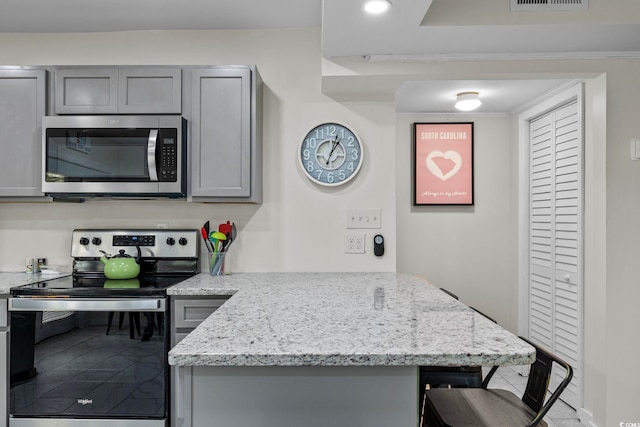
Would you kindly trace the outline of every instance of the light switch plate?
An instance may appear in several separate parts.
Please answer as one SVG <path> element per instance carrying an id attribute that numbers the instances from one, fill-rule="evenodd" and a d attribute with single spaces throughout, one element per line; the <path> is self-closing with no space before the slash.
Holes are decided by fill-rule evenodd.
<path id="1" fill-rule="evenodd" d="M 381 208 L 373 208 L 371 209 L 348 209 L 347 212 L 346 229 L 381 229 Z"/>

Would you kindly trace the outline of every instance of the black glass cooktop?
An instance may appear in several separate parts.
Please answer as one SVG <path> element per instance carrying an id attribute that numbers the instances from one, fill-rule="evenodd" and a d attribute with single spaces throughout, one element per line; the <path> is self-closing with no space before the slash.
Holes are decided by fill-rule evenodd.
<path id="1" fill-rule="evenodd" d="M 156 276 L 143 276 L 133 279 L 107 279 L 103 277 L 77 277 L 69 276 L 35 283 L 10 289 L 11 296 L 24 297 L 32 296 L 89 297 L 128 297 L 165 296 L 167 288 L 183 281 L 194 274 L 186 274 L 184 275 Z"/>

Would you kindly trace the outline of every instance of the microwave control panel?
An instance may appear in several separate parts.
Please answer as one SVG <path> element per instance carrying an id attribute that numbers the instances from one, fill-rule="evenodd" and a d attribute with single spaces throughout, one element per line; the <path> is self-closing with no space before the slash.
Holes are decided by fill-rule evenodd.
<path id="1" fill-rule="evenodd" d="M 159 148 L 160 158 L 158 170 L 158 180 L 165 182 L 176 182 L 178 177 L 178 149 L 177 136 L 175 130 L 171 129 L 162 129 L 159 136 Z"/>

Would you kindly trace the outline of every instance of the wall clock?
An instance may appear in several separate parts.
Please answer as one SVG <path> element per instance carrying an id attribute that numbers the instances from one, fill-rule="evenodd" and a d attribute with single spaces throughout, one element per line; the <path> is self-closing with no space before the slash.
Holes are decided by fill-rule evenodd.
<path id="1" fill-rule="evenodd" d="M 338 123 L 331 122 L 318 125 L 311 129 L 305 136 L 301 142 L 298 155 L 301 166 L 305 174 L 311 181 L 324 186 L 337 186 L 347 183 L 356 176 L 360 169 L 363 161 L 363 146 L 357 135 L 350 128 Z"/>

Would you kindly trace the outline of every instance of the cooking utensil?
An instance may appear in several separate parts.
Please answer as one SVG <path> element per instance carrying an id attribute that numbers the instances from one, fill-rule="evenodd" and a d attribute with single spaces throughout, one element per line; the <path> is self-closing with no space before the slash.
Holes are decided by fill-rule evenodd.
<path id="1" fill-rule="evenodd" d="M 210 240 L 209 239 L 209 233 L 207 232 L 208 220 L 207 222 L 201 229 L 201 234 L 206 246 L 209 253 L 213 253 L 214 249 Z"/>
<path id="2" fill-rule="evenodd" d="M 209 238 L 213 243 L 214 248 L 214 252 L 215 252 L 219 251 L 220 247 L 220 241 L 223 241 L 227 239 L 226 235 L 218 231 L 214 231 L 210 233 Z"/>
<path id="3" fill-rule="evenodd" d="M 219 224 L 218 229 L 218 231 L 224 234 L 225 234 L 226 238 L 227 239 L 222 242 L 222 246 L 221 251 L 225 251 L 228 245 L 230 244 L 231 240 L 232 225 L 230 221 L 225 222 L 227 223 Z"/>
<path id="4" fill-rule="evenodd" d="M 229 243 L 227 246 L 227 250 L 229 245 L 230 246 L 233 241 L 235 241 L 235 240 L 237 236 L 237 229 L 235 223 L 236 222 L 232 222 L 231 238 Z"/>
<path id="5" fill-rule="evenodd" d="M 236 223 L 231 223 L 229 228 L 225 227 L 225 229 L 229 229 L 228 230 L 226 234 L 226 239 L 223 243 L 222 251 L 227 251 L 234 239 L 237 234 L 237 230 L 235 224 Z M 229 221 L 226 223 L 229 224 Z"/>
<path id="6" fill-rule="evenodd" d="M 218 231 L 226 235 L 227 235 L 227 233 L 231 234 L 232 229 L 232 225 L 230 221 L 225 222 L 227 223 L 219 224 L 218 229 Z"/>

